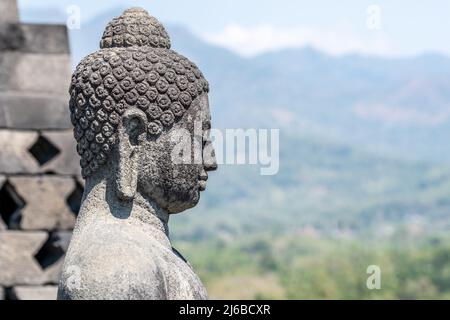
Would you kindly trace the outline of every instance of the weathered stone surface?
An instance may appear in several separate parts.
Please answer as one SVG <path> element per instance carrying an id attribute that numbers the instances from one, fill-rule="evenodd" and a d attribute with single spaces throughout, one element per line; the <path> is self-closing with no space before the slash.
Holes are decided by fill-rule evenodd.
<path id="1" fill-rule="evenodd" d="M 34 258 L 34 256 L 39 250 L 47 238 L 47 232 L 30 232 L 8 231 L 0 231 L 0 286 L 9 287 L 16 285 L 39 285 L 45 282 L 44 274 L 41 268 Z"/>
<path id="2" fill-rule="evenodd" d="M 15 73 L 15 69 L 20 59 L 21 53 L 15 52 L 5 51 L 0 52 L 0 90 L 3 91 L 7 90 L 10 87 L 12 87 L 14 82 L 13 77 Z M 16 43 L 4 43 L 3 46 L 19 46 L 17 37 L 13 36 L 10 41 L 16 41 Z M 0 33 L 5 32 L 11 33 L 9 32 L 11 31 L 0 28 Z M 13 27 L 8 27 L 11 29 Z"/>
<path id="3" fill-rule="evenodd" d="M 7 229 L 7 227 L 1 217 L 0 218 L 0 231 Z M 0 176 L 0 190 L 1 190 L 6 179 L 7 178 L 1 175 Z"/>
<path id="4" fill-rule="evenodd" d="M 51 160 L 47 163 L 42 166 L 41 169 L 44 172 L 54 172 L 58 174 L 62 174 L 81 175 L 80 165 L 80 158 L 76 150 L 76 144 L 73 138 L 73 130 L 67 130 L 63 131 L 48 131 L 42 132 L 42 136 L 46 138 L 51 143 L 61 151 Z"/>
<path id="5" fill-rule="evenodd" d="M 16 50 L 24 46 L 25 39 L 20 24 L 16 23 L 11 23 L 7 24 L 0 24 L 0 51 Z"/>
<path id="6" fill-rule="evenodd" d="M 64 95 L 38 94 L 32 94 L 20 92 L 0 92 L 0 128 L 29 129 L 70 129 L 71 127 L 67 99 Z"/>
<path id="7" fill-rule="evenodd" d="M 43 131 L 40 136 L 36 132 L 11 130 L 0 129 L 0 147 L 3 151 L 0 154 L 0 173 L 13 174 L 40 173 L 44 173 L 49 172 L 64 175 L 80 175 L 79 161 L 80 159 L 76 151 L 76 145 L 73 139 L 73 130 L 55 131 Z"/>
<path id="8" fill-rule="evenodd" d="M 74 177 L 80 176 L 79 157 L 76 153 L 69 113 L 67 91 L 71 77 L 71 65 L 66 26 L 24 24 L 20 23 L 18 13 L 16 0 L 0 0 L 0 269 L 0 300 L 6 299 L 56 299 L 57 287 L 48 285 L 58 283 L 64 256 L 72 233 L 62 230 L 71 229 L 75 221 L 75 213 L 82 189 Z M 63 176 L 44 175 L 46 172 Z M 50 234 L 42 230 L 51 230 Z"/>
<path id="9" fill-rule="evenodd" d="M 0 25 L 0 51 L 14 51 L 24 53 L 66 54 L 70 53 L 69 52 L 67 32 L 65 26 L 59 25 L 27 24 L 11 24 Z"/>
<path id="10" fill-rule="evenodd" d="M 65 230 L 73 228 L 75 221 L 75 216 L 71 211 L 66 202 L 68 197 L 75 187 L 75 183 L 73 178 L 53 176 L 35 176 L 33 177 L 10 177 L 8 180 L 25 202 L 25 206 L 21 211 L 20 228 L 24 230 L 51 230 L 58 229 Z"/>
<path id="11" fill-rule="evenodd" d="M 28 151 L 28 149 L 34 142 L 39 135 L 35 132 L 24 132 L 8 130 L 0 130 L 0 146 L 1 150 L 0 155 L 0 173 L 30 173 L 39 171 L 38 163 Z"/>
<path id="12" fill-rule="evenodd" d="M 18 8 L 16 0 L 3 0 L 1 1 L 0 2 L 0 14 L 1 12 L 0 21 L 0 26 L 2 25 L 1 24 L 18 22 L 19 20 L 19 15 Z"/>
<path id="13" fill-rule="evenodd" d="M 70 241 L 71 232 L 67 231 L 61 231 L 53 232 L 48 236 L 43 232 L 4 231 L 0 231 L 0 240 L 4 241 L 0 246 L 3 253 L 0 253 L 0 266 L 3 270 L 0 274 L 0 285 L 9 286 L 19 284 L 28 284 L 32 285 L 39 284 L 58 284 L 65 252 L 66 252 Z M 21 277 L 20 272 L 28 268 L 31 268 Z M 32 239 L 37 240 L 36 244 L 31 245 Z M 14 271 L 14 266 L 18 267 L 20 271 Z M 12 257 L 5 257 L 8 253 Z M 56 289 L 55 291 L 55 300 L 56 298 Z M 4 274 L 2 279 L 2 272 Z"/>
<path id="14" fill-rule="evenodd" d="M 18 300 L 56 300 L 58 286 L 52 286 L 48 285 L 46 286 L 17 286 L 12 288 L 12 293 L 14 298 Z"/>
<path id="15" fill-rule="evenodd" d="M 107 26 L 101 41 L 101 50 L 87 57 L 79 64 L 72 78 L 70 106 L 78 152 L 81 156 L 82 175 L 86 178 L 84 198 L 70 245 L 65 258 L 58 295 L 58 299 L 207 299 L 206 289 L 191 267 L 171 245 L 168 228 L 168 216 L 196 206 L 206 185 L 207 171 L 216 170 L 217 164 L 209 158 L 205 161 L 177 163 L 180 152 L 173 152 L 181 143 L 173 137 L 191 138 L 194 134 L 204 140 L 196 146 L 200 155 L 205 147 L 211 144 L 208 132 L 197 132 L 211 126 L 208 99 L 208 84 L 195 64 L 170 49 L 170 40 L 163 26 L 143 9 L 133 8 L 126 11 Z"/>
<path id="16" fill-rule="evenodd" d="M 68 36 L 66 26 L 62 25 L 26 24 L 20 24 L 20 28 L 24 39 L 22 46 L 18 49 L 22 52 L 52 54 L 69 54 L 69 49 Z M 69 63 L 68 67 L 70 67 Z"/>
<path id="17" fill-rule="evenodd" d="M 13 52 L 9 51 L 0 54 L 0 90 L 5 91 L 25 91 L 43 93 L 66 94 L 70 81 L 70 56 L 67 54 L 52 54 L 50 55 L 44 54 Z"/>

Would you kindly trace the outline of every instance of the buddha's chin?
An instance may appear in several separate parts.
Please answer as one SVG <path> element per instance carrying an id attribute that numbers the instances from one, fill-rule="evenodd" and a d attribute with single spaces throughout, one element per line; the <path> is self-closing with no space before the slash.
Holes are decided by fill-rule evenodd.
<path id="1" fill-rule="evenodd" d="M 201 181 L 203 180 L 199 181 L 199 190 L 201 191 L 205 191 L 206 189 L 207 182 L 205 181 Z"/>
<path id="2" fill-rule="evenodd" d="M 167 208 L 168 212 L 171 214 L 176 214 L 192 208 L 196 206 L 198 203 L 200 199 L 200 190 L 196 189 L 197 190 L 191 190 L 188 197 L 186 197 L 184 201 L 182 201 L 172 202 Z"/>

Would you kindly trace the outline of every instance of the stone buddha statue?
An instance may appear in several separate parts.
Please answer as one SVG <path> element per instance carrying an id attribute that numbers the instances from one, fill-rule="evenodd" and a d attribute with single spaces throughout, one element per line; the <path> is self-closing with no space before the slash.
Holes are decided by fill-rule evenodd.
<path id="1" fill-rule="evenodd" d="M 198 203 L 201 191 L 205 189 L 208 172 L 217 168 L 209 136 L 211 121 L 208 100 L 208 84 L 198 67 L 186 58 L 170 49 L 170 39 L 163 25 L 143 9 L 132 7 L 107 25 L 100 43 L 100 50 L 84 58 L 77 67 L 72 77 L 70 89 L 70 112 L 85 185 L 81 207 L 62 271 L 58 294 L 58 299 L 207 299 L 207 292 L 189 264 L 171 245 L 168 226 L 169 216 L 193 207 Z M 184 161 L 175 161 L 174 150 L 188 150 L 183 156 Z M 179 148 L 183 133 L 195 142 Z"/>

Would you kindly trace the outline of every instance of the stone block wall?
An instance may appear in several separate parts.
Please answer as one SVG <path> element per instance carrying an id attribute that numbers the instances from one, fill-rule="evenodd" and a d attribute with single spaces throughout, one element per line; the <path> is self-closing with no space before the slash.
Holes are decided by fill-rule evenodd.
<path id="1" fill-rule="evenodd" d="M 83 189 L 83 182 L 80 177 L 79 158 L 77 154 L 70 121 L 68 105 L 68 88 L 71 77 L 70 58 L 66 26 L 23 24 L 19 23 L 16 0 L 0 0 L 0 103 L 0 299 L 55 299 L 60 270 L 78 211 Z"/>

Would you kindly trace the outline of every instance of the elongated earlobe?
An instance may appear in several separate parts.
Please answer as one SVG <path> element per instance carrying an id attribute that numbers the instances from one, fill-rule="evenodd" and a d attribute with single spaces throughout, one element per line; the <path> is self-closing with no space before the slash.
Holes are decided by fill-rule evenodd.
<path id="1" fill-rule="evenodd" d="M 125 201 L 129 201 L 134 198 L 137 188 L 138 175 L 140 160 L 140 143 L 142 140 L 142 135 L 146 133 L 147 121 L 146 116 L 141 110 L 134 108 L 126 110 L 118 129 L 118 158 L 116 174 L 116 190 L 118 198 Z"/>

